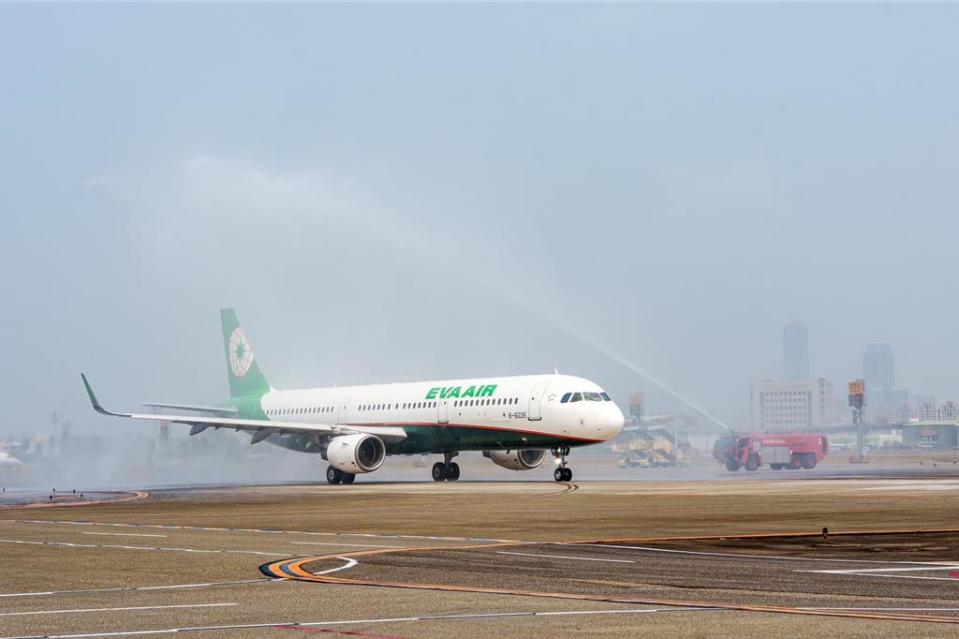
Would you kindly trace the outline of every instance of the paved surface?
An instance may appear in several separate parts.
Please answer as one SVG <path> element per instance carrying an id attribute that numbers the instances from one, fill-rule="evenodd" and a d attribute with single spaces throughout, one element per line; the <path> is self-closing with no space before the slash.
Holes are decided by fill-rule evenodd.
<path id="1" fill-rule="evenodd" d="M 959 511 L 959 477 L 795 481 L 780 475 L 774 480 L 729 481 L 532 483 L 483 482 L 239 487 L 155 491 L 146 499 L 81 507 L 8 509 L 0 513 L 0 636 L 143 636 L 176 630 L 202 636 L 260 637 L 298 632 L 383 637 L 429 637 L 468 632 L 472 637 L 527 636 L 771 636 L 792 635 L 956 637 L 959 603 L 959 537 L 953 533 L 708 540 L 650 541 L 654 537 L 818 530 L 824 521 L 834 530 L 950 527 Z M 301 570 L 329 583 L 268 578 L 259 567 L 300 558 Z"/>
<path id="2" fill-rule="evenodd" d="M 728 539 L 721 542 L 619 542 L 608 544 L 500 544 L 470 549 L 379 551 L 357 555 L 348 561 L 331 557 L 303 564 L 307 572 L 333 583 L 380 583 L 397 587 L 431 585 L 438 589 L 538 593 L 544 596 L 693 607 L 718 607 L 732 610 L 765 609 L 796 613 L 848 614 L 857 617 L 906 618 L 959 623 L 959 532 L 949 533 L 835 537 L 814 542 L 804 538 L 764 538 L 760 541 Z"/>

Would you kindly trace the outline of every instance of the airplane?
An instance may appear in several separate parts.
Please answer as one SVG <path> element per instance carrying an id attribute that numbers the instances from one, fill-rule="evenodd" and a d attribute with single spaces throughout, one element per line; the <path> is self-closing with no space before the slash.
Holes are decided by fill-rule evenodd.
<path id="1" fill-rule="evenodd" d="M 445 460 L 432 465 L 433 481 L 454 481 L 460 478 L 459 465 L 451 460 L 463 451 L 480 451 L 496 465 L 519 472 L 541 467 L 549 450 L 557 463 L 553 478 L 559 483 L 573 480 L 567 458 L 572 448 L 604 442 L 618 435 L 624 425 L 624 414 L 604 390 L 590 380 L 561 374 L 462 379 L 291 390 L 276 390 L 269 385 L 256 360 L 251 344 L 233 309 L 222 309 L 220 313 L 231 398 L 212 406 L 147 402 L 143 404 L 154 409 L 182 411 L 178 414 L 113 412 L 102 407 L 85 374 L 80 374 L 93 408 L 103 415 L 190 425 L 190 435 L 197 435 L 209 428 L 251 432 L 251 445 L 264 441 L 295 451 L 317 453 L 328 462 L 326 477 L 330 484 L 353 484 L 357 475 L 378 471 L 387 455 L 442 454 Z"/>

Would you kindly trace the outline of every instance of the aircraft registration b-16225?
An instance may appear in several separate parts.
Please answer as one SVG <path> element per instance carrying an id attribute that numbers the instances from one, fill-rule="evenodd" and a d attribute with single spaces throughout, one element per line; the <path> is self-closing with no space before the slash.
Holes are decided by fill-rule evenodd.
<path id="1" fill-rule="evenodd" d="M 530 470 L 542 465 L 550 451 L 557 462 L 554 480 L 570 482 L 573 473 L 566 464 L 571 448 L 608 441 L 622 430 L 625 416 L 601 387 L 583 378 L 557 374 L 385 384 L 292 390 L 278 390 L 271 388 L 256 361 L 249 341 L 232 308 L 220 310 L 231 397 L 215 406 L 159 403 L 143 404 L 154 409 L 171 409 L 188 414 L 120 413 L 107 410 L 99 402 L 85 374 L 82 378 L 94 410 L 105 415 L 191 425 L 191 436 L 210 428 L 250 431 L 252 445 L 264 441 L 296 451 L 319 453 L 329 464 L 326 475 L 330 484 L 353 484 L 356 475 L 379 470 L 388 454 L 443 454 L 444 460 L 431 468 L 434 481 L 457 480 L 460 476 L 459 465 L 451 460 L 462 451 L 480 451 L 495 464 L 513 470 Z"/>

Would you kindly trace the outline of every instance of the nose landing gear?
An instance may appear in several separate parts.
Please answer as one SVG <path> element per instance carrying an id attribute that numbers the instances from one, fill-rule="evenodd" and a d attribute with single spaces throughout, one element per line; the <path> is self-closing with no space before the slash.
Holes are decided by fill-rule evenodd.
<path id="1" fill-rule="evenodd" d="M 460 475 L 460 469 L 457 463 L 451 461 L 453 457 L 457 456 L 458 452 L 446 452 L 444 455 L 444 462 L 438 462 L 433 465 L 432 470 L 432 476 L 433 480 L 438 482 L 446 480 L 455 481 L 459 479 Z"/>
<path id="2" fill-rule="evenodd" d="M 551 448 L 551 450 L 553 457 L 559 460 L 559 465 L 554 472 L 554 479 L 558 482 L 568 482 L 572 480 L 572 471 L 567 466 L 567 457 L 570 452 L 569 446 Z"/>

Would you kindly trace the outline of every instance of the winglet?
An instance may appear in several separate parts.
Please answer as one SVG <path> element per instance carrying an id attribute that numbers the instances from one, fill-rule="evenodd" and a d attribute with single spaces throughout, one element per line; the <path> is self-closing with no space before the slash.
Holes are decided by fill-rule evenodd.
<path id="1" fill-rule="evenodd" d="M 90 384 L 85 375 L 86 374 L 81 373 L 81 377 L 90 400 L 93 407 L 96 412 L 106 415 L 117 416 L 128 416 L 128 415 L 111 412 L 104 408 L 99 402 Z"/>

